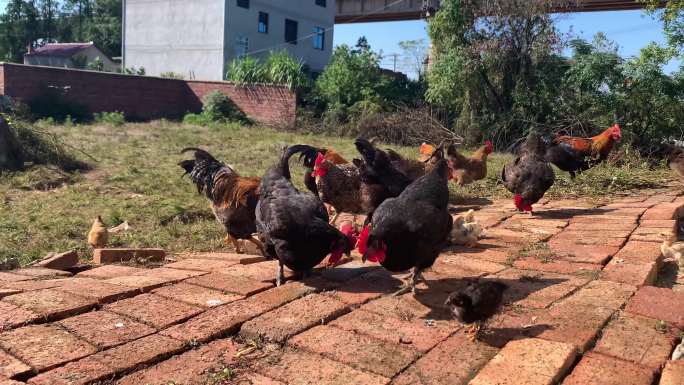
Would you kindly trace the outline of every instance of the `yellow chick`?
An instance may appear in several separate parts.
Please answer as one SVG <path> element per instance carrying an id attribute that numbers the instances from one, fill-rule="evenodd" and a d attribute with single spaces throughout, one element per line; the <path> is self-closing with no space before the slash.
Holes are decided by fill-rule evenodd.
<path id="1" fill-rule="evenodd" d="M 475 221 L 473 210 L 469 210 L 465 215 L 458 215 L 454 220 L 450 238 L 452 244 L 459 245 L 465 245 L 469 247 L 475 247 L 482 232 L 482 229 L 478 222 Z"/>
<path id="2" fill-rule="evenodd" d="M 684 267 L 684 259 L 682 256 L 684 253 L 684 242 L 675 242 L 677 236 L 672 234 L 660 233 L 666 238 L 661 246 L 661 251 L 662 255 L 666 258 L 672 258 L 677 262 L 680 267 Z"/>
<path id="3" fill-rule="evenodd" d="M 100 216 L 98 216 L 95 220 L 88 234 L 88 244 L 93 248 L 101 248 L 105 247 L 108 241 L 108 231 Z"/>

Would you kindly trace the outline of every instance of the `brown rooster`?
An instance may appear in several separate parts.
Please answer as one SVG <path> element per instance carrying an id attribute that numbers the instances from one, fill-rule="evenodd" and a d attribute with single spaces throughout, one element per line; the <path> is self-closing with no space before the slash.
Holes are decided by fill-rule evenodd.
<path id="1" fill-rule="evenodd" d="M 206 151 L 196 148 L 186 148 L 181 151 L 181 154 L 194 150 L 194 159 L 180 161 L 179 165 L 186 171 L 183 175 L 190 174 L 191 180 L 195 183 L 200 194 L 204 191 L 207 197 L 211 202 L 211 208 L 217 220 L 224 226 L 227 233 L 226 242 L 231 242 L 238 254 L 243 252 L 237 240 L 242 239 L 247 240 L 255 244 L 263 254 L 264 250 L 263 245 L 252 235 L 256 233 L 255 211 L 259 196 L 260 177 L 242 177 L 231 167 L 217 160 Z"/>
<path id="2" fill-rule="evenodd" d="M 549 143 L 545 156 L 547 160 L 555 165 L 561 170 L 569 172 L 570 176 L 574 179 L 576 173 L 587 170 L 595 164 L 599 163 L 607 158 L 616 143 L 621 140 L 621 130 L 619 125 L 617 123 L 600 134 L 589 138 L 556 135 Z"/>
<path id="3" fill-rule="evenodd" d="M 457 151 L 454 145 L 447 146 L 447 156 L 450 164 L 452 176 L 458 185 L 461 186 L 483 179 L 487 176 L 487 157 L 494 150 L 491 141 L 487 140 L 484 145 L 477 150 L 469 157 L 465 157 Z"/>
<path id="4" fill-rule="evenodd" d="M 394 167 L 406 175 L 410 180 L 416 180 L 434 168 L 438 161 L 443 158 L 443 151 L 441 151 L 441 146 L 437 148 L 425 144 L 420 147 L 421 153 L 421 157 L 417 160 L 404 158 L 398 153 L 390 149 L 387 149 L 387 153 L 391 162 Z M 424 146 L 430 146 L 429 150 L 429 154 L 425 153 L 426 149 Z"/>

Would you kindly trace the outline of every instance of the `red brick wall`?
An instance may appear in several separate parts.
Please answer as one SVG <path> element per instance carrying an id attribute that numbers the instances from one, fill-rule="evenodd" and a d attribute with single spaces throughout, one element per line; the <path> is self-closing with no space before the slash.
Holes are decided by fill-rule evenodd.
<path id="1" fill-rule="evenodd" d="M 194 109 L 200 109 L 202 99 L 208 94 L 214 91 L 220 91 L 230 98 L 244 113 L 258 121 L 272 125 L 291 126 L 295 124 L 296 110 L 296 95 L 285 87 L 280 86 L 258 85 L 243 87 L 238 87 L 231 83 L 225 82 L 193 81 L 187 81 L 191 97 L 190 103 Z"/>
<path id="2" fill-rule="evenodd" d="M 296 109 L 296 96 L 283 87 L 264 85 L 246 88 L 239 88 L 228 82 L 208 82 L 168 79 L 47 67 L 0 63 L 0 93 L 22 101 L 27 102 L 40 95 L 47 86 L 68 87 L 67 98 L 86 107 L 91 113 L 106 111 L 122 111 L 129 119 L 146 120 L 162 118 L 180 118 L 187 112 L 199 112 L 201 108 L 201 100 L 207 94 L 215 90 L 219 90 L 228 96 L 249 116 L 259 123 L 274 125 L 294 125 Z"/>

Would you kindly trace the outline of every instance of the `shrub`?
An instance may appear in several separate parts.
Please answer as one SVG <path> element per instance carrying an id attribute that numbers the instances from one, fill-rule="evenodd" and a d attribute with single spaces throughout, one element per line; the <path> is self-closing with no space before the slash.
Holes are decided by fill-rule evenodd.
<path id="1" fill-rule="evenodd" d="M 68 95 L 70 88 L 69 86 L 48 86 L 44 86 L 41 93 L 35 98 L 29 101 L 28 104 L 32 117 L 36 119 L 47 118 L 49 117 L 58 122 L 62 122 L 69 116 L 78 121 L 86 120 L 89 116 L 87 109 L 79 103 L 69 100 Z"/>
<path id="2" fill-rule="evenodd" d="M 209 119 L 208 119 L 206 115 L 201 113 L 200 114 L 188 113 L 184 116 L 183 121 L 183 123 L 186 124 L 191 125 L 206 126 L 212 123 L 213 122 Z"/>
<path id="3" fill-rule="evenodd" d="M 162 78 L 173 79 L 183 80 L 184 78 L 185 77 L 181 74 L 173 72 L 169 71 L 171 72 L 164 72 L 160 74 L 161 79 Z"/>
<path id="4" fill-rule="evenodd" d="M 236 85 L 241 86 L 267 82 L 267 76 L 266 69 L 262 63 L 257 59 L 248 55 L 247 57 L 235 59 L 229 64 L 226 76 L 227 80 L 235 83 Z"/>
<path id="5" fill-rule="evenodd" d="M 287 51 L 283 50 L 278 52 L 271 52 L 266 62 L 265 68 L 268 82 L 272 83 L 285 85 L 292 91 L 299 89 L 307 85 L 309 81 L 304 69 L 303 61 L 293 58 Z"/>
<path id="6" fill-rule="evenodd" d="M 214 91 L 206 96 L 203 102 L 203 109 L 202 113 L 210 120 L 215 122 L 238 121 L 244 121 L 246 117 L 233 102 L 232 100 L 222 93 L 218 91 Z"/>
<path id="7" fill-rule="evenodd" d="M 124 112 L 113 111 L 115 112 L 102 112 L 93 114 L 95 122 L 102 124 L 110 125 L 116 127 L 122 126 L 126 122 Z"/>

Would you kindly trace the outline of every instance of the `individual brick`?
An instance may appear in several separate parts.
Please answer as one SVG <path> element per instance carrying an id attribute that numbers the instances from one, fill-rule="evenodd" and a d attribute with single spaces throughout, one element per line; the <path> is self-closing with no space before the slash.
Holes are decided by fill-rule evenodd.
<path id="1" fill-rule="evenodd" d="M 31 366 L 34 371 L 45 371 L 57 366 L 92 354 L 98 351 L 95 347 L 54 326 L 42 325 L 33 325 L 9 331 L 0 334 L 0 347 Z"/>
<path id="2" fill-rule="evenodd" d="M 31 370 L 31 368 L 12 356 L 5 352 L 0 349 L 0 380 L 4 377 L 9 378 L 13 378 L 21 376 L 28 374 Z"/>
<path id="3" fill-rule="evenodd" d="M 428 292 L 426 293 L 421 293 L 398 296 L 386 296 L 369 302 L 362 306 L 361 309 L 382 315 L 387 315 L 398 318 L 408 320 L 412 320 L 417 318 L 424 319 L 451 320 L 452 316 L 447 308 L 443 305 L 449 293 L 442 293 Z M 454 322 L 452 321 L 442 321 L 445 322 Z"/>
<path id="4" fill-rule="evenodd" d="M 174 269 L 162 267 L 162 268 L 148 269 L 136 275 L 148 277 L 159 278 L 167 280 L 171 282 L 175 282 L 187 279 L 188 278 L 199 276 L 206 274 L 205 272 L 196 271 L 188 270 Z"/>
<path id="5" fill-rule="evenodd" d="M 621 260 L 627 263 L 649 263 L 654 262 L 659 265 L 662 261 L 662 256 L 660 246 L 662 238 L 659 243 L 635 241 L 631 240 L 625 244 L 625 245 L 614 257 L 615 260 Z"/>
<path id="6" fill-rule="evenodd" d="M 559 259 L 542 260 L 535 257 L 528 257 L 526 258 L 518 259 L 513 264 L 514 267 L 518 269 L 529 270 L 535 270 L 563 274 L 573 274 L 588 273 L 594 271 L 600 271 L 602 267 L 601 265 L 588 263 L 577 263 Z"/>
<path id="7" fill-rule="evenodd" d="M 380 315 L 359 309 L 338 318 L 330 322 L 330 326 L 334 326 L 355 333 L 368 335 L 372 337 L 392 343 L 403 344 L 425 353 L 431 349 L 440 342 L 448 337 L 454 330 L 449 324 L 443 323 L 435 323 L 431 326 L 426 325 L 424 321 L 420 320 L 408 321 L 393 317 Z"/>
<path id="8" fill-rule="evenodd" d="M 151 249 L 129 248 L 109 248 L 105 249 L 93 249 L 93 263 L 98 264 L 107 264 L 118 263 L 135 259 L 142 259 L 150 261 L 163 261 L 166 254 L 163 249 Z"/>
<path id="9" fill-rule="evenodd" d="M 225 292 L 235 293 L 245 296 L 250 296 L 275 286 L 272 283 L 268 282 L 259 281 L 243 277 L 219 273 L 211 273 L 209 274 L 189 279 L 183 282 L 195 285 Z"/>
<path id="10" fill-rule="evenodd" d="M 628 314 L 623 314 L 617 319 L 612 321 L 602 332 L 602 336 L 593 350 L 599 353 L 630 361 L 655 370 L 659 370 L 663 362 L 667 360 L 673 348 L 678 334 L 675 329 L 667 325 L 659 325 L 658 321 Z"/>
<path id="11" fill-rule="evenodd" d="M 560 241 L 571 242 L 580 245 L 597 245 L 621 247 L 626 243 L 626 237 L 619 237 L 607 238 L 601 237 L 601 234 L 592 232 L 591 233 L 587 232 L 585 233 L 564 231 L 552 238 L 551 241 Z"/>
<path id="12" fill-rule="evenodd" d="M 662 373 L 660 380 L 659 385 L 684 385 L 684 360 L 680 360 L 674 361 L 668 361 L 665 366 Z"/>
<path id="13" fill-rule="evenodd" d="M 3 300 L 14 304 L 39 315 L 39 316 L 48 320 L 54 320 L 63 318 L 84 312 L 92 308 L 96 305 L 95 301 L 54 289 L 45 289 L 36 291 L 19 293 L 5 298 Z"/>
<path id="14" fill-rule="evenodd" d="M 0 299 L 4 298 L 4 297 L 20 293 L 23 291 L 18 289 L 0 288 Z M 20 282 L 22 281 L 17 281 Z"/>
<path id="15" fill-rule="evenodd" d="M 201 308 L 189 305 L 151 294 L 145 294 L 135 297 L 119 301 L 105 306 L 103 309 L 138 320 L 159 329 L 163 329 L 169 326 L 183 321 L 202 312 Z"/>
<path id="16" fill-rule="evenodd" d="M 325 292 L 324 294 L 351 305 L 356 305 L 364 303 L 372 299 L 377 298 L 384 294 L 390 293 L 398 289 L 401 284 L 401 281 L 387 274 L 377 272 L 373 271 L 362 275 L 352 279 L 339 286 L 336 290 Z"/>
<path id="17" fill-rule="evenodd" d="M 169 278 L 156 277 L 139 275 L 133 275 L 131 276 L 122 276 L 104 280 L 105 283 L 122 286 L 125 286 L 139 290 L 142 292 L 146 292 L 169 283 L 174 282 L 174 280 Z"/>
<path id="18" fill-rule="evenodd" d="M 91 384 L 103 379 L 108 379 L 114 375 L 114 371 L 104 363 L 94 359 L 92 355 L 77 361 L 70 362 L 65 365 L 40 374 L 28 380 L 28 384 L 33 385 L 86 385 Z"/>
<path id="19" fill-rule="evenodd" d="M 0 301 L 0 331 L 17 327 L 39 320 L 41 316 L 35 313 L 8 302 Z"/>
<path id="20" fill-rule="evenodd" d="M 631 232 L 637 228 L 637 224 L 632 222 L 626 223 L 619 221 L 603 221 L 599 220 L 593 222 L 577 223 L 572 223 L 564 230 L 569 231 L 594 231 L 597 233 L 601 234 L 605 231 L 624 231 Z"/>
<path id="21" fill-rule="evenodd" d="M 466 385 L 478 371 L 497 354 L 498 349 L 478 341 L 472 341 L 462 333 L 458 333 L 441 343 L 405 370 L 393 381 L 393 385 Z"/>
<path id="22" fill-rule="evenodd" d="M 511 268 L 490 277 L 500 281 L 509 286 L 504 293 L 503 303 L 514 304 L 531 308 L 545 308 L 549 306 L 553 303 L 566 296 L 587 282 L 587 278 L 543 272 L 533 272 L 515 269 Z"/>
<path id="23" fill-rule="evenodd" d="M 217 272 L 228 275 L 241 277 L 264 282 L 274 282 L 276 277 L 276 273 L 278 265 L 278 261 L 272 260 L 274 261 L 269 261 L 244 265 L 235 265 Z M 294 273 L 285 267 L 284 272 L 284 276 L 286 279 L 290 279 L 294 277 Z"/>
<path id="24" fill-rule="evenodd" d="M 574 346 L 568 344 L 532 338 L 510 342 L 490 361 L 480 371 L 469 384 L 474 385 L 505 385 L 509 384 L 544 385 L 550 385 L 558 382 L 568 370 L 574 361 L 576 354 Z"/>
<path id="25" fill-rule="evenodd" d="M 3 289 L 13 289 L 18 292 L 27 291 L 33 291 L 52 288 L 58 287 L 64 285 L 64 280 L 60 279 L 53 279 L 51 280 L 35 280 L 21 281 L 11 282 L 3 284 Z"/>
<path id="26" fill-rule="evenodd" d="M 100 304 L 108 303 L 133 296 L 139 293 L 138 289 L 120 285 L 116 285 L 98 280 L 94 279 L 82 278 L 84 279 L 77 279 L 69 280 L 59 287 L 58 290 L 81 296 L 96 301 Z"/>
<path id="27" fill-rule="evenodd" d="M 389 383 L 389 379 L 376 375 L 357 370 L 343 364 L 315 354 L 293 350 L 280 350 L 273 353 L 255 363 L 256 370 L 261 374 L 291 385 L 335 385 L 344 384 L 367 385 L 385 385 Z"/>
<path id="28" fill-rule="evenodd" d="M 52 269 L 61 270 L 68 270 L 79 262 L 78 254 L 75 250 L 71 250 L 63 253 L 49 255 L 45 258 L 37 262 L 34 266 Z"/>
<path id="29" fill-rule="evenodd" d="M 562 301 L 564 305 L 571 306 L 591 306 L 608 308 L 614 310 L 620 309 L 636 291 L 636 287 L 626 284 L 601 280 L 595 280 L 590 282 L 575 293 L 569 297 Z"/>
<path id="30" fill-rule="evenodd" d="M 214 307 L 235 301 L 243 297 L 237 294 L 227 294 L 219 291 L 185 283 L 179 283 L 172 285 L 164 286 L 160 288 L 153 290 L 152 293 L 163 297 L 202 307 Z"/>
<path id="31" fill-rule="evenodd" d="M 52 269 L 37 267 L 30 267 L 11 271 L 13 274 L 22 275 L 34 278 L 44 279 L 64 277 L 68 277 L 72 276 L 72 273 L 60 270 Z"/>
<path id="32" fill-rule="evenodd" d="M 211 309 L 181 324 L 168 328 L 160 333 L 187 342 L 196 341 L 205 342 L 216 337 L 237 331 L 241 324 L 250 319 L 312 292 L 313 289 L 297 282 L 292 282 L 254 295 L 249 298 Z"/>
<path id="33" fill-rule="evenodd" d="M 651 385 L 653 381 L 653 372 L 636 364 L 595 353 L 587 353 L 580 361 L 569 376 L 563 381 L 563 385 Z"/>
<path id="34" fill-rule="evenodd" d="M 77 274 L 77 277 L 90 278 L 103 279 L 107 279 L 125 276 L 134 275 L 138 273 L 142 272 L 146 269 L 132 267 L 128 266 L 114 265 L 105 265 L 81 272 Z"/>
<path id="35" fill-rule="evenodd" d="M 390 378 L 398 373 L 419 357 L 419 353 L 415 350 L 397 343 L 390 343 L 367 336 L 328 326 L 317 326 L 290 339 L 287 343 L 298 348 L 321 354 L 326 357 L 339 361 L 357 369 L 381 375 Z"/>
<path id="36" fill-rule="evenodd" d="M 627 304 L 626 311 L 635 314 L 641 315 L 650 318 L 669 322 L 681 329 L 684 329 L 684 298 L 684 292 L 676 292 L 668 289 L 646 286 L 639 289 L 635 295 Z"/>
<path id="37" fill-rule="evenodd" d="M 171 268 L 187 270 L 194 270 L 207 272 L 211 272 L 216 271 L 227 268 L 234 265 L 239 264 L 239 261 L 227 261 L 211 259 L 184 259 L 177 262 L 171 263 L 164 266 L 166 268 Z"/>
<path id="38" fill-rule="evenodd" d="M 440 271 L 440 268 L 443 268 L 449 265 L 453 265 L 460 269 L 475 272 L 475 274 L 481 273 L 494 274 L 503 270 L 507 267 L 501 264 L 477 259 L 474 259 L 460 255 L 448 255 L 443 257 L 439 258 L 440 265 L 436 270 Z"/>
<path id="39" fill-rule="evenodd" d="M 655 262 L 645 263 L 627 263 L 621 260 L 616 257 L 604 268 L 600 275 L 600 279 L 611 281 L 624 283 L 637 286 L 650 285 L 654 284 L 657 277 L 658 266 Z"/>
<path id="40" fill-rule="evenodd" d="M 541 313 L 533 323 L 535 325 L 544 325 L 545 329 L 538 334 L 537 337 L 552 341 L 574 344 L 579 351 L 585 351 L 596 337 L 598 333 L 607 322 L 613 314 L 613 310 L 604 307 L 592 306 L 584 306 L 572 305 L 561 303 L 561 304 L 550 308 L 547 312 Z"/>
<path id="41" fill-rule="evenodd" d="M 359 260 L 354 260 L 354 261 L 336 266 L 332 268 L 324 268 L 321 272 L 321 276 L 326 280 L 337 282 L 344 282 L 354 278 L 363 274 L 366 274 L 378 270 L 379 266 L 374 266 L 364 263 Z M 327 263 L 325 260 L 321 263 Z"/>
<path id="42" fill-rule="evenodd" d="M 100 349 L 106 349 L 115 346 L 146 336 L 155 332 L 153 328 L 120 315 L 105 311 L 94 311 L 59 321 L 58 324 L 77 336 L 96 346 Z"/>
<path id="43" fill-rule="evenodd" d="M 212 380 L 212 371 L 219 371 L 225 367 L 234 368 L 235 356 L 242 346 L 229 339 L 221 339 L 169 359 L 153 366 L 128 375 L 118 381 L 117 385 L 139 385 L 143 384 L 156 385 L 167 385 L 171 382 L 186 385 L 203 385 L 210 384 Z M 237 370 L 233 368 L 233 374 L 229 380 L 238 383 L 241 377 Z"/>
<path id="44" fill-rule="evenodd" d="M 547 243 L 550 250 L 560 257 L 571 262 L 590 263 L 601 264 L 609 259 L 621 249 L 617 246 L 595 245 L 583 245 L 575 243 L 573 240 L 559 240 L 553 239 Z"/>
<path id="45" fill-rule="evenodd" d="M 268 340 L 276 342 L 283 342 L 290 337 L 310 328 L 315 325 L 326 323 L 344 313 L 348 310 L 346 304 L 329 297 L 318 294 L 312 294 L 271 311 L 243 324 L 241 328 L 241 335 L 250 338 L 264 337 Z"/>
<path id="46" fill-rule="evenodd" d="M 5 379 L 1 377 L 0 378 L 0 385 L 24 385 L 25 383 L 17 381 L 10 379 Z"/>

